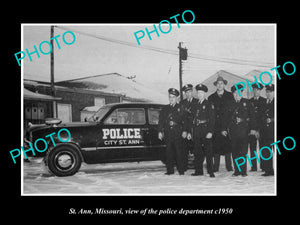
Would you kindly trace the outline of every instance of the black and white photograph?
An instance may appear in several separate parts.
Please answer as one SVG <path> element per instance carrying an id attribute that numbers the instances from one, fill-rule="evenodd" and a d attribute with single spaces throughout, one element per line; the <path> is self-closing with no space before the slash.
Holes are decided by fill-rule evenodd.
<path id="1" fill-rule="evenodd" d="M 136 219 L 146 219 L 149 224 L 152 218 L 162 223 L 165 218 L 170 224 L 174 218 L 177 223 L 190 223 L 189 218 L 194 223 L 213 223 L 221 218 L 221 223 L 246 221 L 266 224 L 282 218 L 292 220 L 297 214 L 298 207 L 291 202 L 297 202 L 298 185 L 297 120 L 298 116 L 297 49 L 297 28 L 295 6 L 287 2 L 266 4 L 251 2 L 215 2 L 197 3 L 197 7 L 175 2 L 165 4 L 150 2 L 128 3 L 112 2 L 113 6 L 99 2 L 79 2 L 42 3 L 24 2 L 26 7 L 19 3 L 12 7 L 6 7 L 2 16 L 3 40 L 2 109 L 1 121 L 4 164 L 2 183 L 4 199 L 4 219 L 19 219 L 21 223 L 87 223 L 112 223 L 118 218 L 123 225 L 128 217 L 130 225 Z"/>
<path id="2" fill-rule="evenodd" d="M 22 24 L 22 52 L 16 55 L 17 63 L 22 64 L 22 120 L 25 154 L 22 154 L 22 195 L 194 195 L 276 195 L 276 151 L 269 151 L 276 135 L 276 70 L 270 70 L 276 66 L 276 24 L 208 24 L 186 23 L 182 20 L 177 23 L 166 21 L 156 24 Z M 186 12 L 186 22 L 191 21 L 192 17 L 187 17 L 190 12 Z M 286 65 L 287 70 L 291 71 L 292 65 Z M 270 148 L 260 151 L 264 145 Z"/>

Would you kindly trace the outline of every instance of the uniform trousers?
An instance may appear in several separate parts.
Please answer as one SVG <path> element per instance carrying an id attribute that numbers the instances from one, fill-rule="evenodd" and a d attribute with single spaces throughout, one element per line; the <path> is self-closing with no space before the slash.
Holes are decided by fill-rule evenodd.
<path id="1" fill-rule="evenodd" d="M 185 170 L 184 165 L 184 154 L 185 150 L 183 142 L 184 141 L 180 133 L 180 135 L 176 132 L 171 132 L 167 135 L 166 140 L 166 161 L 167 173 L 174 173 L 174 168 L 175 164 L 179 173 L 184 173 Z"/>
<path id="2" fill-rule="evenodd" d="M 212 140 L 204 137 L 200 138 L 195 138 L 194 141 L 195 145 L 194 146 L 194 152 L 195 160 L 194 158 L 195 169 L 195 173 L 203 173 L 203 163 L 205 158 L 206 158 L 207 168 L 208 174 L 213 173 L 213 161 L 212 144 Z"/>
<path id="3" fill-rule="evenodd" d="M 261 151 L 260 152 L 261 156 L 261 169 L 265 171 L 267 173 L 274 173 L 273 166 L 273 154 L 274 156 L 273 146 L 270 145 L 274 142 L 274 138 L 263 138 L 262 136 L 260 143 L 261 141 L 261 145 L 260 148 L 266 146 L 272 149 L 272 153 L 268 150 L 269 149 L 264 149 Z M 262 159 L 262 158 L 269 159 L 267 160 Z M 271 155 L 271 153 L 272 154 L 272 158 Z"/>
<path id="4" fill-rule="evenodd" d="M 247 163 L 243 163 L 245 164 L 239 166 L 240 170 L 238 168 L 235 159 L 239 158 L 240 157 L 246 157 L 246 155 L 248 151 L 248 143 L 247 136 L 235 136 L 237 137 L 232 137 L 231 141 L 232 147 L 232 157 L 234 164 L 234 169 L 236 173 L 239 173 L 246 174 L 247 167 Z M 238 162 L 240 162 L 239 159 Z"/>
<path id="5" fill-rule="evenodd" d="M 193 153 L 194 144 L 192 140 L 183 139 L 185 140 L 183 140 L 184 144 L 183 160 L 184 162 L 184 169 L 187 170 L 188 166 L 188 157 L 189 153 Z"/>
<path id="6" fill-rule="evenodd" d="M 229 171 L 233 170 L 232 169 L 231 155 L 231 151 L 230 140 L 227 138 L 229 137 L 224 137 L 221 133 L 221 131 L 217 131 L 214 133 L 213 140 L 213 163 L 214 171 L 219 171 L 220 161 L 220 156 L 221 154 L 225 156 L 225 161 L 226 169 Z"/>
<path id="7" fill-rule="evenodd" d="M 257 152 L 257 141 L 260 139 L 257 139 L 254 135 L 250 135 L 249 137 L 249 141 L 250 153 L 251 158 L 255 157 L 255 153 L 253 152 Z M 252 170 L 256 171 L 257 169 L 257 159 L 254 159 L 251 161 L 252 165 Z"/>

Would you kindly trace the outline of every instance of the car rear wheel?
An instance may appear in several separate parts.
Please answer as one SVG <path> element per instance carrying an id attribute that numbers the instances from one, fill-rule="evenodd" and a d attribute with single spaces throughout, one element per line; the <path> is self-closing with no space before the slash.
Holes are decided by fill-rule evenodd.
<path id="1" fill-rule="evenodd" d="M 78 150 L 74 147 L 69 145 L 61 145 L 51 150 L 47 156 L 46 160 L 46 164 L 48 168 L 54 175 L 59 176 L 71 176 L 75 174 L 79 169 L 82 161 Z"/>

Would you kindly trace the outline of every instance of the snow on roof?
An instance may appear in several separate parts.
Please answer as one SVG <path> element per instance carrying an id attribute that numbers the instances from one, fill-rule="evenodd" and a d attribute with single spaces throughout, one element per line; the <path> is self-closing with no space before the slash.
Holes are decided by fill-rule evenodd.
<path id="1" fill-rule="evenodd" d="M 62 98 L 55 97 L 48 95 L 36 93 L 32 92 L 25 88 L 23 89 L 24 99 L 29 100 L 46 100 L 50 101 L 59 100 Z"/>
<path id="2" fill-rule="evenodd" d="M 236 75 L 232 73 L 228 72 L 224 70 L 220 70 L 215 73 L 202 82 L 204 84 L 208 87 L 208 89 L 207 96 L 208 96 L 216 91 L 216 87 L 214 86 L 214 82 L 216 81 L 218 76 L 222 76 L 228 82 L 226 86 L 225 84 L 225 89 L 228 91 L 230 91 L 232 86 L 241 81 L 246 82 L 246 78 L 241 76 Z M 245 97 L 249 94 L 245 92 Z"/>
<path id="3" fill-rule="evenodd" d="M 144 100 L 151 101 L 159 103 L 167 103 L 167 95 L 164 95 L 154 90 L 147 87 L 142 84 L 128 78 L 117 73 L 108 73 L 110 74 L 105 74 L 75 79 L 58 82 L 55 84 L 67 87 L 72 87 L 91 90 L 96 90 L 109 93 L 113 93 L 125 95 L 127 97 Z"/>
<path id="4" fill-rule="evenodd" d="M 244 77 L 250 81 L 254 81 L 255 80 L 254 77 L 255 76 L 260 83 L 260 74 L 264 72 L 263 71 L 257 70 L 253 70 L 244 75 Z M 263 81 L 267 83 L 267 82 L 271 80 L 270 79 L 268 75 L 266 74 L 267 75 L 262 75 L 261 78 Z M 275 79 L 273 74 L 269 71 L 266 72 L 269 72 L 272 76 L 272 83 L 276 82 L 275 81 L 274 79 Z"/>
<path id="5" fill-rule="evenodd" d="M 258 79 L 259 79 L 259 75 L 263 72 L 259 70 L 253 70 L 244 75 L 245 78 L 248 79 L 253 79 L 254 81 L 254 78 L 252 77 L 256 76 L 257 78 Z"/>

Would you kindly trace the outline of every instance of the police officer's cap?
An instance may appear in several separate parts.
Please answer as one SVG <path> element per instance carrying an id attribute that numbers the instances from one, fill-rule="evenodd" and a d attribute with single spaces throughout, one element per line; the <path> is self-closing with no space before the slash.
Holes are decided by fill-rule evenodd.
<path id="1" fill-rule="evenodd" d="M 176 96 L 179 96 L 179 91 L 178 90 L 174 88 L 170 88 L 168 91 L 168 93 Z"/>
<path id="2" fill-rule="evenodd" d="M 197 84 L 199 85 L 195 85 L 197 86 L 195 87 L 197 91 L 201 90 L 205 92 L 209 91 L 208 90 L 208 87 L 207 86 L 202 84 Z"/>
<path id="3" fill-rule="evenodd" d="M 262 90 L 264 86 L 260 83 L 259 84 L 259 85 L 256 83 L 251 86 L 253 90 L 254 89 Z"/>
<path id="4" fill-rule="evenodd" d="M 274 84 L 270 84 L 265 86 L 267 92 L 268 91 L 274 91 Z"/>
<path id="5" fill-rule="evenodd" d="M 187 85 L 183 86 L 182 90 L 185 92 L 193 89 L 193 85 L 191 84 L 185 84 Z"/>
<path id="6" fill-rule="evenodd" d="M 239 84 L 237 85 L 239 90 L 242 91 L 244 90 L 242 90 L 243 86 L 244 85 Z M 232 94 L 235 90 L 236 92 L 236 87 L 234 84 L 231 88 L 231 89 Z"/>

